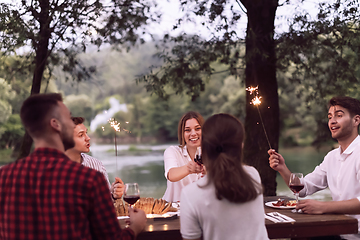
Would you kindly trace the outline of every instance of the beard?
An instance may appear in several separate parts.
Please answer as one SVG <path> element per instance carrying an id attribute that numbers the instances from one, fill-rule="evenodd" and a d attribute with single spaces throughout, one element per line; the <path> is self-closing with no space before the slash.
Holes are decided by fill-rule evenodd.
<path id="1" fill-rule="evenodd" d="M 345 124 L 346 123 L 342 124 L 342 126 L 339 132 L 337 132 L 334 134 L 332 134 L 332 138 L 336 139 L 337 140 L 341 140 L 350 136 L 351 136 L 352 132 L 351 123 L 351 119 L 349 122 Z"/>
<path id="2" fill-rule="evenodd" d="M 65 130 L 61 133 L 61 137 L 64 148 L 65 151 L 74 147 L 75 146 L 75 142 L 73 136 L 73 132 L 72 128 L 69 134 L 69 129 L 63 129 Z"/>

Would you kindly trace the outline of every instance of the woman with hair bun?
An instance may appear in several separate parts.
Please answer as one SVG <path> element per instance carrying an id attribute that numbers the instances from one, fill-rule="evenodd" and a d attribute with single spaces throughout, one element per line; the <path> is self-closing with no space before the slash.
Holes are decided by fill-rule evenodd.
<path id="1" fill-rule="evenodd" d="M 216 114 L 209 118 L 204 124 L 202 130 L 202 159 L 208 174 L 198 181 L 189 185 L 183 189 L 181 196 L 181 232 L 183 239 L 211 239 L 215 240 L 230 239 L 254 240 L 261 239 L 268 239 L 267 232 L 265 227 L 263 199 L 261 181 L 258 171 L 253 167 L 244 165 L 242 161 L 243 145 L 245 132 L 243 126 L 239 120 L 228 114 Z"/>
<path id="2" fill-rule="evenodd" d="M 163 199 L 169 202 L 176 202 L 180 201 L 180 195 L 183 187 L 201 178 L 202 175 L 205 174 L 205 170 L 203 166 L 196 163 L 194 160 L 197 148 L 201 146 L 201 134 L 204 121 L 203 117 L 198 112 L 190 111 L 183 115 L 178 124 L 178 136 L 179 146 L 171 146 L 166 149 L 164 153 L 164 160 L 165 176 L 167 180 L 167 188 L 165 193 Z"/>

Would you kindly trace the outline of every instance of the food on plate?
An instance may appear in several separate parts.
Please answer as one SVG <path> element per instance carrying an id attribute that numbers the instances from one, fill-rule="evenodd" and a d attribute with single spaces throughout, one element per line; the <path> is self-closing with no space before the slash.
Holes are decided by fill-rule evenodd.
<path id="1" fill-rule="evenodd" d="M 275 206 L 282 206 L 289 207 L 296 206 L 296 200 L 291 200 L 281 199 L 277 199 L 279 200 L 275 203 L 271 203 Z"/>
<path id="2" fill-rule="evenodd" d="M 169 212 L 176 212 L 177 208 L 172 207 L 172 203 L 170 201 L 170 203 L 162 199 L 157 199 L 146 197 L 148 198 L 141 198 L 132 206 L 135 208 L 142 209 L 147 214 L 163 214 Z M 114 204 L 114 206 L 116 210 L 117 216 L 126 216 L 129 214 L 128 211 L 129 204 L 121 199 L 117 199 Z"/>

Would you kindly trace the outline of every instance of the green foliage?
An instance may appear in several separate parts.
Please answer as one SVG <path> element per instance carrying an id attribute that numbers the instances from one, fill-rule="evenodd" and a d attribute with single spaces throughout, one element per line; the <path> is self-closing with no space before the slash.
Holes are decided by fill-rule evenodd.
<path id="1" fill-rule="evenodd" d="M 6 123 L 2 124 L 0 124 L 0 149 L 7 148 L 5 149 L 12 148 L 12 149 L 18 144 L 19 144 L 21 139 L 25 132 L 25 131 L 22 125 L 19 114 L 14 114 L 9 117 L 9 118 Z"/>
<path id="2" fill-rule="evenodd" d="M 12 107 L 10 103 L 8 102 L 11 100 L 15 97 L 15 92 L 11 89 L 11 85 L 7 83 L 6 83 L 4 79 L 0 78 L 0 126 L 5 123 L 8 119 L 12 112 Z M 1 133 L 0 131 L 0 135 L 1 137 Z"/>
<path id="3" fill-rule="evenodd" d="M 283 94 L 279 94 L 282 100 L 282 119 L 286 119 L 283 123 L 284 129 L 292 126 L 285 126 L 290 123 L 295 127 L 302 126 L 305 132 L 312 136 L 312 143 L 318 147 L 330 139 L 326 118 L 328 101 L 332 96 L 345 95 L 356 98 L 360 98 L 360 76 L 359 59 L 360 53 L 359 4 L 354 1 L 338 1 L 333 4 L 329 2 L 320 5 L 319 12 L 317 19 L 311 21 L 307 15 L 299 14 L 295 16 L 288 32 L 281 35 L 278 40 L 278 77 L 279 86 Z M 287 120 L 291 117 L 292 121 Z"/>
<path id="4" fill-rule="evenodd" d="M 68 82 L 66 79 L 66 74 L 59 67 L 54 71 L 57 85 L 59 90 L 63 91 L 65 95 L 76 94 L 84 94 L 91 95 L 95 105 L 94 109 L 96 113 L 108 108 L 110 106 L 102 103 L 105 97 L 117 95 L 120 97 L 121 102 L 131 102 L 134 94 L 140 94 L 146 91 L 145 90 L 142 84 L 137 85 L 134 79 L 139 75 L 148 72 L 149 65 L 158 65 L 160 61 L 159 59 L 153 56 L 156 52 L 155 43 L 147 42 L 142 45 L 134 47 L 127 52 L 125 49 L 119 49 L 115 50 L 109 47 L 108 48 L 104 48 L 100 51 L 93 49 L 84 54 L 80 54 L 79 57 L 84 67 L 89 67 L 93 65 L 97 65 L 97 73 L 92 78 L 85 82 Z"/>
<path id="5" fill-rule="evenodd" d="M 245 108 L 246 102 L 245 98 L 244 83 L 239 83 L 239 79 L 237 79 L 233 76 L 229 76 L 224 79 L 223 85 L 221 81 L 217 80 L 213 81 L 220 85 L 220 84 L 223 86 L 219 86 L 219 92 L 217 95 L 215 89 L 212 89 L 212 93 L 209 97 L 212 104 L 209 106 L 212 106 L 212 112 L 211 114 L 223 112 L 221 113 L 228 113 L 233 115 L 244 121 L 245 116 Z"/>
<path id="6" fill-rule="evenodd" d="M 242 120 L 245 120 L 246 93 L 244 89 L 244 64 L 245 46 L 239 39 L 231 38 L 232 42 L 222 41 L 227 46 L 221 46 L 217 42 L 220 38 L 207 41 L 196 36 L 182 36 L 175 38 L 166 35 L 164 42 L 147 43 L 127 51 L 115 51 L 109 48 L 99 52 L 93 51 L 79 55 L 81 63 L 86 68 L 96 65 L 97 74 L 92 76 L 90 80 L 85 82 L 66 82 L 66 74 L 60 69 L 54 69 L 55 76 L 49 80 L 48 91 L 62 90 L 74 115 L 84 115 L 88 122 L 96 114 L 110 107 L 108 98 L 114 96 L 123 103 L 127 104 L 129 112 L 118 113 L 115 117 L 127 131 L 120 132 L 119 136 L 135 137 L 140 141 L 148 136 L 154 136 L 163 141 L 177 141 L 177 123 L 182 114 L 189 110 L 199 111 L 205 118 L 215 113 L 222 112 L 230 113 Z M 326 19 L 327 14 L 323 13 L 318 20 L 312 22 L 305 18 L 296 17 L 290 32 L 277 38 L 277 78 L 280 109 L 281 143 L 293 146 L 302 146 L 311 143 L 328 143 L 330 136 L 326 122 L 326 103 L 333 95 L 344 94 L 359 98 L 358 80 L 360 75 L 359 64 L 359 42 L 358 19 L 341 18 L 333 21 Z M 35 58 L 27 58 L 19 56 L 1 58 L 0 74 L 11 86 L 17 96 L 8 100 L 12 107 L 14 113 L 18 113 L 22 100 L 29 95 L 33 67 L 19 68 Z M 149 65 L 154 66 L 152 74 L 156 74 L 161 84 L 166 83 L 159 88 L 165 94 L 166 102 L 146 92 L 143 84 L 136 85 L 134 79 L 141 74 L 147 73 Z M 156 52 L 155 45 L 162 45 L 174 50 L 157 54 L 168 63 L 162 67 L 159 58 L 152 55 Z M 113 139 L 113 130 L 105 128 L 105 133 L 100 127 L 97 131 L 98 135 Z M 201 81 L 204 87 L 202 92 L 199 87 L 193 87 Z M 206 14 L 203 8 L 198 8 L 196 14 Z M 193 90 L 197 93 L 189 98 L 186 94 Z M 179 91 L 174 90 L 173 85 L 183 90 L 184 95 Z M 79 100 L 74 97 L 70 95 L 80 95 Z M 171 71 L 172 66 L 179 70 Z M 348 12 L 349 16 L 355 12 Z M 51 86 L 55 82 L 57 87 Z M 170 44 L 168 40 L 175 41 Z M 185 60 L 190 63 L 185 65 Z M 47 88 L 43 85 L 43 91 Z"/>
<path id="7" fill-rule="evenodd" d="M 83 117 L 86 121 L 88 125 L 94 117 L 92 106 L 92 102 L 90 97 L 86 95 L 70 95 L 65 98 L 64 102 L 71 112 L 72 116 L 79 117 Z"/>
<path id="8" fill-rule="evenodd" d="M 198 36 L 188 36 L 184 34 L 178 37 L 171 37 L 165 36 L 164 40 L 165 44 L 169 41 L 175 42 L 175 46 L 169 51 L 163 50 L 156 55 L 166 63 L 159 68 L 154 66 L 150 73 L 137 79 L 137 82 L 145 82 L 147 91 L 157 94 L 161 98 L 167 99 L 172 93 L 167 91 L 169 88 L 177 94 L 185 93 L 190 96 L 194 100 L 199 97 L 200 93 L 205 90 L 205 84 L 212 74 L 217 72 L 211 65 L 216 61 L 227 66 L 226 70 L 234 75 L 238 75 L 239 66 L 240 50 L 237 48 L 241 42 L 231 40 L 230 35 L 226 40 L 222 40 L 215 38 L 208 41 L 202 39 Z"/>
<path id="9" fill-rule="evenodd" d="M 181 98 L 172 98 L 167 101 L 162 100 L 156 96 L 151 96 L 148 100 L 146 105 L 148 110 L 142 121 L 146 133 L 154 135 L 162 141 L 173 141 L 177 139 L 177 124 L 180 118 L 184 112 L 182 109 Z"/>
<path id="10" fill-rule="evenodd" d="M 137 40 L 144 41 L 139 36 L 136 30 L 148 22 L 156 19 L 156 13 L 149 13 L 150 2 L 144 0 L 101 1 L 79 1 L 67 0 L 59 2 L 46 1 L 36 1 L 23 1 L 16 3 L 0 3 L 0 23 L 1 41 L 0 50 L 6 53 L 12 53 L 21 47 L 26 46 L 31 46 L 35 49 L 35 54 L 38 55 L 41 47 L 47 47 L 49 59 L 46 64 L 51 70 L 51 65 L 62 65 L 63 70 L 79 81 L 89 79 L 96 70 L 94 67 L 85 68 L 77 58 L 77 54 L 86 50 L 88 44 L 93 44 L 99 47 L 104 43 L 117 44 L 129 43 L 134 44 Z M 30 50 L 29 56 L 33 54 Z M 45 46 L 40 46 L 42 42 Z M 43 27 L 40 32 L 40 26 Z"/>
<path id="11" fill-rule="evenodd" d="M 15 159 L 11 157 L 12 150 L 10 149 L 0 149 L 0 165 L 9 163 L 15 160 Z"/>

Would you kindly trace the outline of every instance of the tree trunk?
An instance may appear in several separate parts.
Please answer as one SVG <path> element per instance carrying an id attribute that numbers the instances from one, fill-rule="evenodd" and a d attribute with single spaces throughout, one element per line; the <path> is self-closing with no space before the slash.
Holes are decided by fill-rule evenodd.
<path id="1" fill-rule="evenodd" d="M 50 24 L 51 20 L 49 12 L 49 0 L 40 0 L 41 11 L 37 19 L 40 25 L 40 30 L 37 39 L 33 39 L 33 43 L 36 55 L 35 58 L 35 66 L 34 71 L 31 91 L 31 95 L 40 93 L 41 83 L 46 64 L 47 59 L 49 55 L 48 48 L 49 44 L 49 40 L 51 37 L 51 33 Z M 18 159 L 25 157 L 29 155 L 33 141 L 27 132 L 25 132 L 19 152 Z"/>
<path id="2" fill-rule="evenodd" d="M 275 45 L 273 36 L 274 34 L 274 26 L 275 14 L 278 4 L 278 0 L 241 0 L 247 10 L 248 20 L 246 40 L 246 68 L 245 72 L 246 78 L 245 82 L 247 87 L 251 86 L 254 87 L 258 86 L 258 92 L 262 102 L 258 107 L 251 104 L 246 104 L 246 116 L 245 120 L 246 138 L 244 146 L 244 162 L 253 166 L 259 171 L 264 188 L 264 195 L 269 196 L 276 195 L 276 172 L 269 167 L 267 150 L 271 148 L 278 150 L 279 132 L 279 116 L 278 89 L 276 77 L 276 66 Z M 254 96 L 247 93 L 246 97 L 247 103 L 250 103 Z M 267 142 L 268 137 L 270 144 Z"/>

